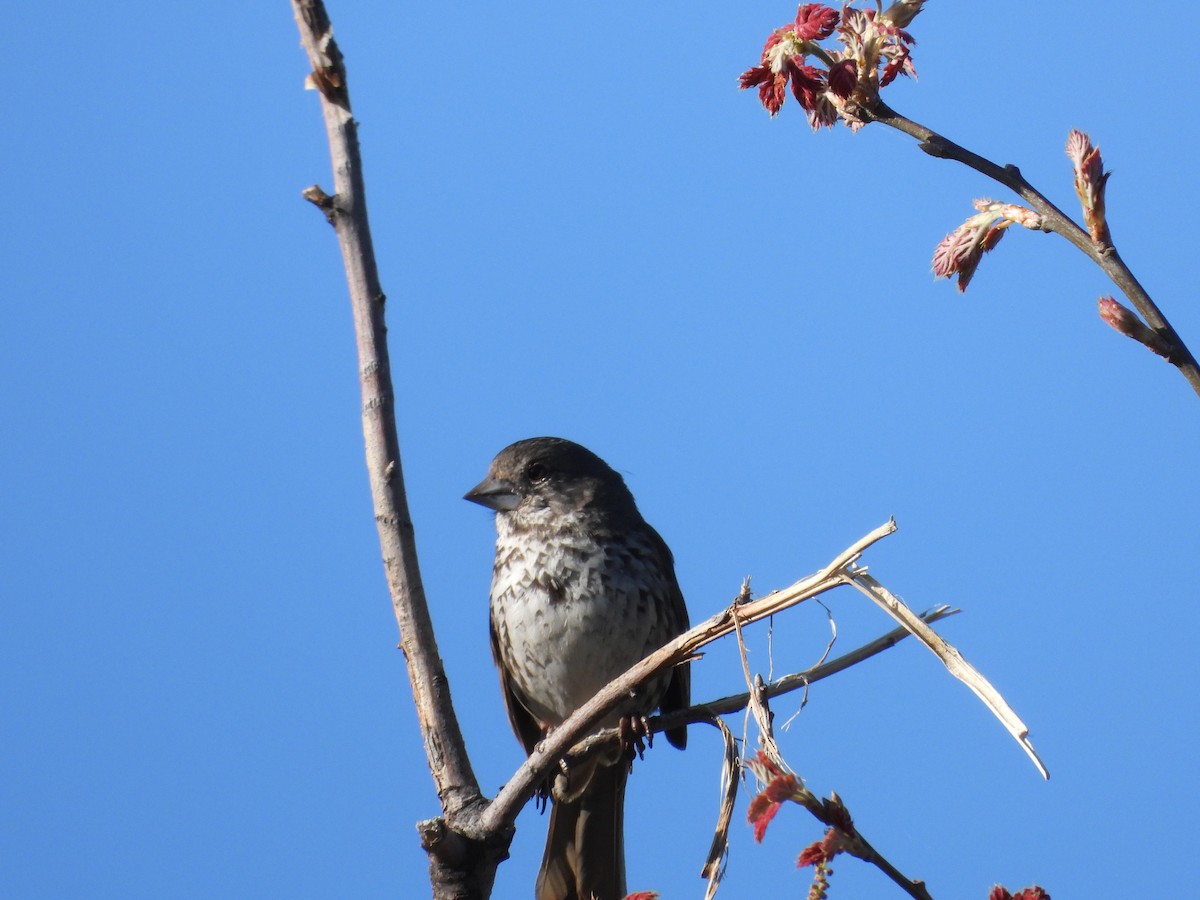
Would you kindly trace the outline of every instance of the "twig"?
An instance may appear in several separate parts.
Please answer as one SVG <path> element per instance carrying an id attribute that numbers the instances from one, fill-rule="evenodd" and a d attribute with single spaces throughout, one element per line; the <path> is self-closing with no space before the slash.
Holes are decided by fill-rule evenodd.
<path id="1" fill-rule="evenodd" d="M 821 664 L 798 673 L 789 674 L 764 685 L 761 696 L 769 699 L 804 688 L 849 668 L 892 647 L 913 634 L 907 628 L 896 628 L 880 637 L 827 663 Z M 749 705 L 751 692 L 743 692 L 649 718 L 646 724 L 650 733 L 658 733 L 689 724 L 710 723 L 717 717 L 742 711 Z M 620 729 L 614 727 L 600 730 L 574 745 L 566 756 L 570 759 L 582 759 L 599 752 L 607 752 L 623 739 Z M 959 613 L 960 609 L 942 605 L 919 614 L 929 624 Z"/>
<path id="2" fill-rule="evenodd" d="M 764 681 L 760 675 L 752 675 L 738 608 L 738 604 L 746 602 L 739 597 L 739 603 L 732 606 L 732 614 L 739 656 L 742 666 L 744 679 L 748 688 L 747 721 L 752 718 L 757 725 L 759 733 L 759 744 L 771 754 L 778 756 L 779 751 L 774 738 L 773 725 L 773 713 L 769 710 Z M 744 583 L 742 596 L 749 597 L 748 584 Z M 743 748 L 747 745 L 746 731 L 744 731 Z"/>
<path id="3" fill-rule="evenodd" d="M 908 878 L 885 857 L 876 850 L 856 829 L 856 846 L 853 855 L 877 867 L 883 872 L 896 884 L 916 900 L 933 900 L 923 881 Z"/>
<path id="4" fill-rule="evenodd" d="M 851 667 L 894 646 L 912 634 L 907 628 L 896 628 L 880 637 L 827 663 L 818 665 L 798 673 L 789 674 L 764 685 L 761 694 L 766 700 L 802 689 Z M 740 712 L 747 708 L 752 696 L 750 692 L 743 692 L 652 717 L 647 720 L 648 731 L 655 734 L 688 724 L 711 723 L 720 716 Z M 609 753 L 622 739 L 620 728 L 612 727 L 595 732 L 573 746 L 564 757 L 570 760 L 581 760 L 597 753 Z M 960 609 L 942 605 L 919 614 L 928 624 L 959 613 Z"/>
<path id="5" fill-rule="evenodd" d="M 1167 360 L 1178 368 L 1196 393 L 1200 396 L 1200 366 L 1190 350 L 1122 259 L 1112 243 L 1096 243 L 1088 233 L 1029 183 L 1015 165 L 1000 166 L 895 111 L 881 99 L 876 99 L 872 108 L 863 110 L 865 117 L 901 131 L 919 141 L 920 149 L 934 157 L 960 162 L 1008 188 L 1020 196 L 1043 217 L 1043 230 L 1060 235 L 1094 261 L 1126 296 L 1153 330 L 1172 349 Z"/>
<path id="6" fill-rule="evenodd" d="M 826 663 L 820 664 L 802 672 L 790 674 L 770 682 L 765 686 L 764 695 L 769 699 L 800 689 L 836 674 L 892 647 L 913 633 L 903 627 L 894 629 L 877 639 Z M 648 719 L 649 729 L 655 733 L 683 725 L 705 721 L 711 717 L 737 712 L 745 708 L 751 696 L 745 692 Z M 961 612 L 958 608 L 942 605 L 919 614 L 925 622 L 932 623 Z M 616 728 L 604 731 L 615 737 L 620 736 Z"/>
<path id="7" fill-rule="evenodd" d="M 907 893 L 918 900 L 932 900 L 923 881 L 909 878 L 881 854 L 863 837 L 841 798 L 833 791 L 828 798 L 820 798 L 807 788 L 802 778 L 791 771 L 781 757 L 773 757 L 769 752 L 760 752 L 744 763 L 763 787 L 750 802 L 747 816 L 754 828 L 756 840 L 761 841 L 770 823 L 784 801 L 795 802 L 828 827 L 824 838 L 801 851 L 798 862 L 800 866 L 813 865 L 816 871 L 810 896 L 825 896 L 824 892 L 831 869 L 829 865 L 838 854 L 845 852 L 877 867 Z"/>

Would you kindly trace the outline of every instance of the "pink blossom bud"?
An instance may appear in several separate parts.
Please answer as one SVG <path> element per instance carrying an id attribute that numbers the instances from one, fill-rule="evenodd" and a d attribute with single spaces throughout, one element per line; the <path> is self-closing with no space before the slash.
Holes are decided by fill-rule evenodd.
<path id="1" fill-rule="evenodd" d="M 1135 313 L 1118 302 L 1111 296 L 1099 298 L 1098 309 L 1100 317 L 1115 330 L 1141 343 L 1157 354 L 1169 360 L 1173 349 L 1170 344 L 1157 333 L 1142 322 Z"/>
<path id="2" fill-rule="evenodd" d="M 957 285 L 959 292 L 964 292 L 973 276 L 983 255 L 995 247 L 1003 236 L 1005 230 L 1012 222 L 996 212 L 993 207 L 1002 205 L 986 200 L 978 200 L 975 205 L 982 210 L 970 218 L 942 240 L 935 250 L 932 265 L 935 276 L 939 278 L 957 275 Z"/>
<path id="3" fill-rule="evenodd" d="M 1105 196 L 1106 183 L 1111 173 L 1103 171 L 1103 166 L 1098 147 L 1093 146 L 1089 136 L 1078 130 L 1071 130 L 1066 146 L 1066 153 L 1072 162 L 1075 188 L 1083 209 L 1085 223 L 1094 243 L 1106 245 L 1112 242 L 1106 221 Z"/>

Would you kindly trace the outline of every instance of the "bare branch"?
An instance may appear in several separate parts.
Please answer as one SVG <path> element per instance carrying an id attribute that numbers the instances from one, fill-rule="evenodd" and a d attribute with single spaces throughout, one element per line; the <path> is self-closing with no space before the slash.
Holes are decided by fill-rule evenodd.
<path id="1" fill-rule="evenodd" d="M 828 663 L 821 662 L 802 673 L 790 675 L 766 685 L 754 678 L 752 691 L 651 720 L 650 727 L 655 731 L 702 719 L 697 713 L 707 710 L 711 716 L 706 720 L 719 727 L 724 739 L 725 749 L 722 773 L 723 799 L 712 844 L 701 875 L 708 879 L 705 900 L 713 900 L 722 872 L 722 864 L 728 849 L 728 828 L 737 791 L 736 774 L 742 770 L 735 739 L 718 715 L 739 710 L 756 699 L 764 706 L 767 698 L 809 685 L 893 646 L 912 632 L 904 628 L 897 628 L 880 638 Z M 860 836 L 860 844 L 866 860 L 876 865 L 910 893 L 916 889 L 925 890 L 922 883 L 907 879 Z M 618 729 L 608 729 L 575 748 L 590 752 L 585 746 L 593 741 L 612 744 L 620 739 Z M 941 606 L 921 614 L 923 621 L 930 622 L 959 612 L 947 606 Z M 766 754 L 783 762 L 772 740 Z M 755 713 L 760 725 L 765 720 L 769 726 L 769 717 Z M 814 807 L 823 812 L 825 803 L 814 799 Z M 818 812 L 813 813 L 823 822 L 827 819 Z M 741 633 L 739 629 L 739 649 L 741 649 Z"/>
<path id="2" fill-rule="evenodd" d="M 854 849 L 848 849 L 847 852 L 875 866 L 885 873 L 891 880 L 912 897 L 916 900 L 933 900 L 923 881 L 909 878 L 905 875 L 885 857 L 876 850 L 856 829 L 856 839 Z M 832 798 L 840 804 L 840 800 L 835 793 Z"/>
<path id="3" fill-rule="evenodd" d="M 769 699 L 802 689 L 851 667 L 893 647 L 913 633 L 905 628 L 896 628 L 874 640 L 829 662 L 817 665 L 798 673 L 793 673 L 767 683 L 763 686 L 762 697 Z M 711 723 L 720 716 L 739 712 L 747 708 L 752 694 L 748 691 L 649 718 L 647 724 L 649 733 L 655 734 L 688 724 Z M 597 731 L 573 746 L 564 757 L 569 760 L 580 760 L 597 753 L 610 754 L 622 739 L 621 731 L 614 727 Z M 958 614 L 961 610 L 944 604 L 919 614 L 924 621 L 930 623 Z"/>
<path id="4" fill-rule="evenodd" d="M 374 511 L 387 580 L 429 764 L 450 829 L 437 822 L 425 823 L 421 830 L 423 844 L 434 862 L 434 887 L 436 896 L 487 896 L 498 861 L 503 858 L 513 829 L 491 829 L 492 846 L 475 853 L 461 823 L 472 818 L 456 814 L 482 805 L 483 800 L 465 748 L 435 638 L 424 593 L 402 471 L 384 313 L 385 306 L 368 221 L 362 160 L 350 104 L 345 66 L 322 0 L 291 0 L 297 24 L 312 70 L 305 83 L 318 92 L 329 141 L 334 179 L 334 195 L 312 185 L 302 195 L 320 209 L 336 231 L 347 276 L 356 337 L 361 389 L 363 431 Z"/>
<path id="5" fill-rule="evenodd" d="M 829 662 L 820 664 L 802 672 L 787 675 L 766 684 L 764 694 L 769 699 L 800 689 L 829 677 L 888 649 L 913 633 L 908 629 L 901 626 L 872 641 Z M 648 723 L 651 730 L 656 733 L 685 724 L 701 722 L 711 717 L 740 711 L 748 705 L 750 694 L 745 692 L 694 706 L 665 715 L 652 717 Z M 929 624 L 962 612 L 944 604 L 919 614 Z M 606 729 L 615 736 L 619 733 L 616 729 Z"/>

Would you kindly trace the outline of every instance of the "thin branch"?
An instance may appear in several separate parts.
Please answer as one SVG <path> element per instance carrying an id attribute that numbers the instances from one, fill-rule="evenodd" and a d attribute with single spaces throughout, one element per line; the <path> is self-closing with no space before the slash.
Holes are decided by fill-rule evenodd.
<path id="1" fill-rule="evenodd" d="M 332 197 L 315 185 L 305 190 L 303 196 L 319 208 L 336 230 L 348 281 L 358 353 L 366 460 L 385 570 L 430 767 L 445 811 L 449 814 L 482 800 L 452 704 L 447 678 L 440 659 L 421 580 L 413 527 L 408 508 L 402 471 L 384 316 L 385 300 L 379 278 L 368 221 L 362 161 L 348 94 L 346 69 L 322 0 L 292 0 L 295 18 L 312 70 L 306 83 L 319 94 L 330 147 L 335 189 Z"/>
<path id="2" fill-rule="evenodd" d="M 719 716 L 742 711 L 756 697 L 763 700 L 802 688 L 846 669 L 894 646 L 913 632 L 908 628 L 900 627 L 834 660 L 816 665 L 803 672 L 788 675 L 761 686 L 759 690 L 746 692 L 652 718 L 647 722 L 650 733 L 655 733 L 687 724 L 703 722 L 717 726 L 723 735 L 725 750 L 722 771 L 722 801 L 713 840 L 701 874 L 708 881 L 705 897 L 709 900 L 716 894 L 727 849 L 729 823 L 737 790 L 736 774 L 741 768 L 734 737 Z M 877 867 L 912 896 L 929 900 L 923 882 L 907 878 L 855 830 L 856 840 L 854 854 Z M 573 747 L 567 757 L 568 764 L 574 764 L 596 753 L 608 753 L 623 740 L 619 728 L 609 728 L 592 735 Z M 813 795 L 810 803 L 802 804 L 823 823 L 829 825 L 836 820 L 828 813 L 829 800 L 819 800 Z M 958 613 L 958 609 L 942 605 L 919 614 L 922 622 L 931 623 Z M 778 749 L 773 746 L 766 752 L 782 762 Z"/>
<path id="3" fill-rule="evenodd" d="M 1035 751 L 1028 737 L 1029 729 L 985 677 L 964 658 L 961 653 L 930 628 L 893 594 L 863 569 L 852 573 L 852 584 L 895 619 L 941 660 L 950 673 L 969 687 L 1001 723 L 1027 754 L 1045 779 L 1049 778 L 1048 770 Z"/>
<path id="4" fill-rule="evenodd" d="M 853 855 L 877 867 L 902 889 L 916 900 L 933 900 L 923 881 L 908 878 L 885 857 L 876 850 L 856 829 L 856 845 Z"/>
<path id="5" fill-rule="evenodd" d="M 748 583 L 743 583 L 742 595 L 746 600 L 741 599 L 732 608 L 737 647 L 743 671 L 743 677 L 749 690 L 747 708 L 749 714 L 748 718 L 753 718 L 759 730 L 759 745 L 778 757 L 779 753 L 774 737 L 773 724 L 773 715 L 770 711 L 765 691 L 765 683 L 760 675 L 752 675 L 739 612 L 739 604 L 744 605 L 749 599 L 749 590 Z"/>
<path id="6" fill-rule="evenodd" d="M 801 672 L 789 674 L 765 684 L 761 692 L 762 697 L 768 700 L 804 688 L 849 668 L 891 648 L 913 634 L 909 629 L 898 627 L 876 639 L 826 663 L 816 665 Z M 685 725 L 713 722 L 721 716 L 740 712 L 749 706 L 752 694 L 748 691 L 693 705 L 688 708 L 650 717 L 646 724 L 649 733 L 656 734 Z M 583 759 L 596 753 L 609 753 L 622 739 L 620 728 L 612 727 L 595 732 L 573 746 L 565 757 L 571 760 Z M 944 618 L 959 614 L 962 610 L 945 605 L 941 605 L 919 614 L 921 619 L 931 624 Z"/>
<path id="7" fill-rule="evenodd" d="M 797 863 L 802 866 L 815 865 L 816 873 L 810 895 L 817 894 L 824 897 L 823 889 L 832 870 L 829 865 L 839 853 L 847 853 L 875 866 L 916 900 L 932 900 L 923 881 L 909 878 L 872 846 L 860 832 L 841 798 L 833 791 L 828 798 L 821 798 L 808 789 L 801 777 L 795 774 L 781 757 L 761 751 L 745 762 L 745 767 L 751 771 L 762 786 L 762 790 L 752 799 L 748 811 L 748 818 L 755 828 L 756 839 L 761 840 L 778 809 L 785 800 L 800 805 L 828 828 L 824 838 L 803 850 Z"/>
<path id="8" fill-rule="evenodd" d="M 1111 243 L 1096 244 L 1087 232 L 1028 182 L 1014 165 L 1000 166 L 897 112 L 879 98 L 872 108 L 864 111 L 865 117 L 896 129 L 916 139 L 921 150 L 934 157 L 953 160 L 968 166 L 1018 194 L 1043 217 L 1043 230 L 1060 235 L 1094 261 L 1126 296 L 1153 330 L 1172 349 L 1167 360 L 1178 368 L 1196 393 L 1200 396 L 1200 367 L 1196 359 Z"/>
<path id="9" fill-rule="evenodd" d="M 899 627 L 860 647 L 828 662 L 816 665 L 802 672 L 790 674 L 767 683 L 763 693 L 769 699 L 800 689 L 836 674 L 892 647 L 912 634 L 911 630 Z M 705 721 L 711 717 L 738 712 L 746 707 L 750 699 L 748 691 L 651 718 L 648 723 L 650 730 L 656 733 L 683 725 Z M 922 620 L 930 624 L 958 613 L 962 610 L 944 604 L 919 614 Z M 618 729 L 606 729 L 614 736 L 619 734 Z"/>

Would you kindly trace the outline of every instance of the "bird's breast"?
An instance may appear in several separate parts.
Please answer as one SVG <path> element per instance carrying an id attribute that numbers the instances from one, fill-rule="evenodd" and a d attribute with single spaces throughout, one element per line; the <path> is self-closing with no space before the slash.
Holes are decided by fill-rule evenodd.
<path id="1" fill-rule="evenodd" d="M 599 540 L 583 533 L 500 536 L 491 592 L 491 615 L 502 663 L 531 707 L 530 712 L 549 726 L 559 723 L 619 674 L 672 637 L 675 631 L 660 615 L 666 604 L 654 602 L 655 596 L 665 597 L 667 585 L 652 548 L 635 540 Z M 646 708 L 636 711 L 648 713 L 658 701 L 654 696 Z M 617 710 L 616 716 L 633 710 Z"/>

